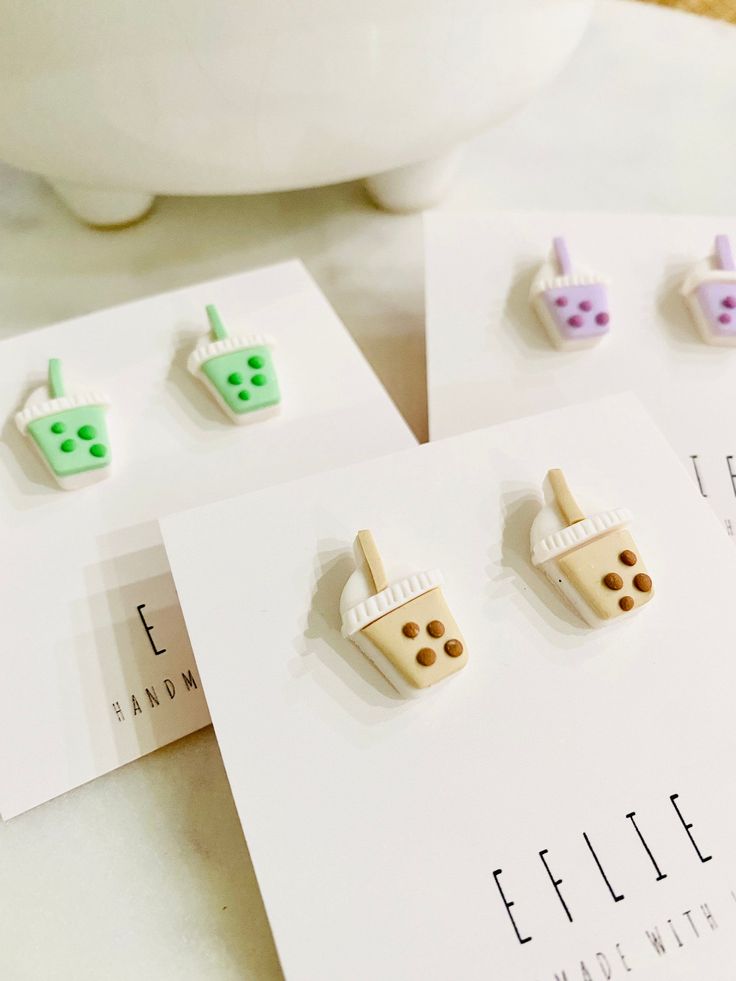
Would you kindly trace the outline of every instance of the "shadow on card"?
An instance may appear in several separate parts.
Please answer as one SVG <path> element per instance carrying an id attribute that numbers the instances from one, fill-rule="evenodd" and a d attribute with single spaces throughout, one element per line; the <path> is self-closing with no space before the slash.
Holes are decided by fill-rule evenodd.
<path id="1" fill-rule="evenodd" d="M 693 347 L 707 354 L 709 346 L 704 343 L 687 308 L 686 302 L 680 291 L 689 266 L 683 263 L 677 262 L 669 265 L 665 270 L 663 280 L 656 296 L 656 302 L 659 314 L 667 325 L 672 340 L 678 345 L 688 347 L 688 357 L 697 352 L 692 351 Z"/>
<path id="2" fill-rule="evenodd" d="M 569 608 L 543 575 L 532 565 L 530 555 L 530 535 L 532 524 L 540 509 L 541 502 L 538 496 L 529 491 L 517 488 L 503 491 L 501 498 L 504 515 L 504 528 L 502 544 L 502 561 L 504 570 L 510 569 L 514 574 L 513 580 L 524 602 L 533 614 L 529 619 L 540 625 L 545 624 L 562 633 L 575 636 L 581 636 L 587 633 L 574 612 Z M 505 572 L 501 578 L 507 578 Z"/>
<path id="3" fill-rule="evenodd" d="M 15 481 L 13 505 L 19 509 L 35 506 L 35 500 L 29 504 L 27 495 L 41 495 L 48 496 L 49 492 L 58 493 L 60 489 L 34 449 L 30 438 L 19 431 L 13 414 L 5 422 L 0 433 L 0 459 L 4 460 L 7 470 Z M 37 385 L 28 387 L 27 396 L 31 392 Z M 18 408 L 22 407 L 25 398 L 19 402 Z"/>
<path id="4" fill-rule="evenodd" d="M 174 340 L 174 353 L 167 378 L 167 384 L 176 402 L 178 409 L 190 420 L 199 426 L 211 430 L 220 430 L 230 425 L 228 420 L 201 383 L 188 371 L 188 360 L 198 341 L 207 336 L 204 325 L 198 329 L 195 324 L 188 322 L 181 322 L 176 324 L 172 333 Z"/>
<path id="5" fill-rule="evenodd" d="M 84 568 L 87 595 L 72 607 L 73 621 L 89 629 L 76 635 L 66 663 L 77 680 L 92 739 L 91 748 L 98 766 L 109 768 L 113 757 L 116 765 L 152 751 L 210 722 L 187 631 L 162 543 L 114 555 Z"/>
<path id="6" fill-rule="evenodd" d="M 553 350 L 550 341 L 542 324 L 536 315 L 530 303 L 530 291 L 539 267 L 539 262 L 532 264 L 517 265 L 514 271 L 511 285 L 503 312 L 503 324 L 516 348 L 528 353 L 532 351 L 547 355 Z"/>
<path id="7" fill-rule="evenodd" d="M 336 542 L 321 542 L 317 558 L 316 582 L 304 637 L 308 641 L 323 641 L 323 644 L 308 643 L 303 650 L 303 656 L 316 657 L 330 670 L 330 676 L 340 684 L 324 683 L 325 672 L 312 672 L 313 679 L 324 686 L 329 693 L 339 698 L 345 686 L 366 704 L 385 706 L 404 701 L 378 670 L 353 643 L 341 635 L 340 598 L 344 586 L 355 567 L 349 545 L 338 547 Z"/>

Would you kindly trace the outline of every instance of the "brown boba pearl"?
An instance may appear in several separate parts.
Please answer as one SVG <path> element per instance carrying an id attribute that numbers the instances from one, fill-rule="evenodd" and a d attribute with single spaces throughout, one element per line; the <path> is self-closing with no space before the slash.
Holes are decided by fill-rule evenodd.
<path id="1" fill-rule="evenodd" d="M 637 556 L 633 551 L 626 549 L 620 553 L 619 558 L 622 563 L 630 567 L 635 565 L 637 561 Z"/>
<path id="2" fill-rule="evenodd" d="M 463 652 L 463 645 L 458 639 L 450 639 L 444 644 L 444 649 L 447 654 L 452 657 L 459 657 Z"/>
<path id="3" fill-rule="evenodd" d="M 436 654 L 431 648 L 423 648 L 416 654 L 416 659 L 421 666 L 430 666 L 434 664 L 436 660 Z"/>
<path id="4" fill-rule="evenodd" d="M 634 601 L 632 597 L 628 596 L 623 596 L 619 601 L 619 605 L 621 609 L 625 612 L 630 611 L 634 606 Z"/>
<path id="5" fill-rule="evenodd" d="M 436 638 L 443 636 L 445 629 L 444 624 L 440 621 L 434 620 L 427 623 L 427 631 L 431 637 Z"/>
<path id="6" fill-rule="evenodd" d="M 413 639 L 417 637 L 420 631 L 420 628 L 418 624 L 414 622 L 407 622 L 402 629 L 402 633 L 408 638 Z"/>
<path id="7" fill-rule="evenodd" d="M 652 580 L 646 573 L 639 573 L 633 578 L 633 583 L 637 590 L 644 592 L 649 592 L 652 587 Z"/>
<path id="8" fill-rule="evenodd" d="M 620 590 L 623 586 L 623 580 L 619 574 L 611 572 L 604 576 L 603 581 L 606 587 L 612 590 Z"/>

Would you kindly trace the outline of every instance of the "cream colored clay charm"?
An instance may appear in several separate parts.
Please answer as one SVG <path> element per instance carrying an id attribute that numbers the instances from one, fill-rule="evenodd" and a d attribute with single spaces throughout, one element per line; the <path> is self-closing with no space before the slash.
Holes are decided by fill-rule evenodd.
<path id="1" fill-rule="evenodd" d="M 620 508 L 586 514 L 580 508 L 570 491 L 562 471 L 555 469 L 548 472 L 544 487 L 545 504 L 533 523 L 531 531 L 531 558 L 534 565 L 540 567 L 565 599 L 590 627 L 599 627 L 619 618 L 630 616 L 651 600 L 654 594 L 653 585 L 628 526 L 632 517 L 628 509 Z"/>
<path id="2" fill-rule="evenodd" d="M 356 568 L 345 585 L 341 598 L 342 633 L 356 644 L 401 695 L 411 697 L 444 680 L 465 666 L 467 659 L 464 640 L 442 594 L 443 577 L 439 571 L 419 572 L 398 568 L 388 577 L 370 531 L 359 531 L 354 546 Z"/>

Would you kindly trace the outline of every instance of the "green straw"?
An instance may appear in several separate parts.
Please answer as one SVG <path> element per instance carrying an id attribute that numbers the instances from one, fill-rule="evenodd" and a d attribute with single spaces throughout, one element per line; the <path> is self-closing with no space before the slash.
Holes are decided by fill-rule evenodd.
<path id="1" fill-rule="evenodd" d="M 215 340 L 220 340 L 225 339 L 228 335 L 215 305 L 210 304 L 206 306 L 206 312 L 208 316 L 212 332 Z"/>
<path id="2" fill-rule="evenodd" d="M 64 396 L 65 392 L 62 374 L 61 361 L 57 358 L 53 358 L 49 360 L 48 369 L 48 387 L 51 398 L 59 398 Z"/>

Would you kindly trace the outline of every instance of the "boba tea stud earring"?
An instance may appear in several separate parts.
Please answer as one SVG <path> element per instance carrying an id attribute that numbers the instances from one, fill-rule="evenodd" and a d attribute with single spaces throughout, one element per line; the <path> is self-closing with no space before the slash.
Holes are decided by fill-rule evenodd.
<path id="1" fill-rule="evenodd" d="M 534 521 L 531 531 L 532 564 L 541 568 L 571 607 L 592 627 L 600 627 L 615 619 L 632 614 L 650 601 L 654 594 L 652 580 L 647 572 L 638 549 L 627 527 L 632 516 L 624 507 L 585 515 L 572 495 L 561 470 L 549 470 L 544 485 L 544 506 Z"/>
<path id="2" fill-rule="evenodd" d="M 592 346 L 609 332 L 610 318 L 607 285 L 603 279 L 585 270 L 573 267 L 564 237 L 558 237 L 553 240 L 553 250 L 551 258 L 540 268 L 533 282 L 530 295 L 530 302 L 545 328 L 555 347 L 572 349 Z"/>
<path id="3" fill-rule="evenodd" d="M 265 337 L 258 335 L 243 337 L 229 336 L 214 305 L 208 305 L 206 309 L 211 329 L 211 337 L 202 338 L 190 355 L 188 361 L 188 370 L 204 384 L 215 401 L 231 420 L 240 424 L 268 418 L 279 412 L 281 397 L 271 350 L 272 345 Z"/>
<path id="4" fill-rule="evenodd" d="M 371 532 L 359 531 L 354 544 L 355 570 L 347 581 L 341 596 L 342 633 L 356 644 L 401 695 L 411 697 L 444 680 L 464 667 L 467 661 L 465 642 L 442 594 L 442 575 L 438 570 L 419 572 L 397 568 L 389 580 Z"/>
<path id="5" fill-rule="evenodd" d="M 108 474 L 111 460 L 106 421 L 107 398 L 93 391 L 83 389 L 67 395 L 63 383 L 61 363 L 58 359 L 50 359 L 48 367 L 48 384 L 30 395 L 23 410 L 16 414 L 15 420 L 19 430 L 30 438 L 44 463 L 61 487 L 65 489 L 75 489 L 100 480 Z"/>
<path id="6" fill-rule="evenodd" d="M 729 238 L 725 235 L 718 235 L 715 241 L 714 253 L 710 258 L 697 264 L 686 277 L 681 290 L 702 339 L 709 344 L 726 346 L 736 344 L 736 268 Z"/>

